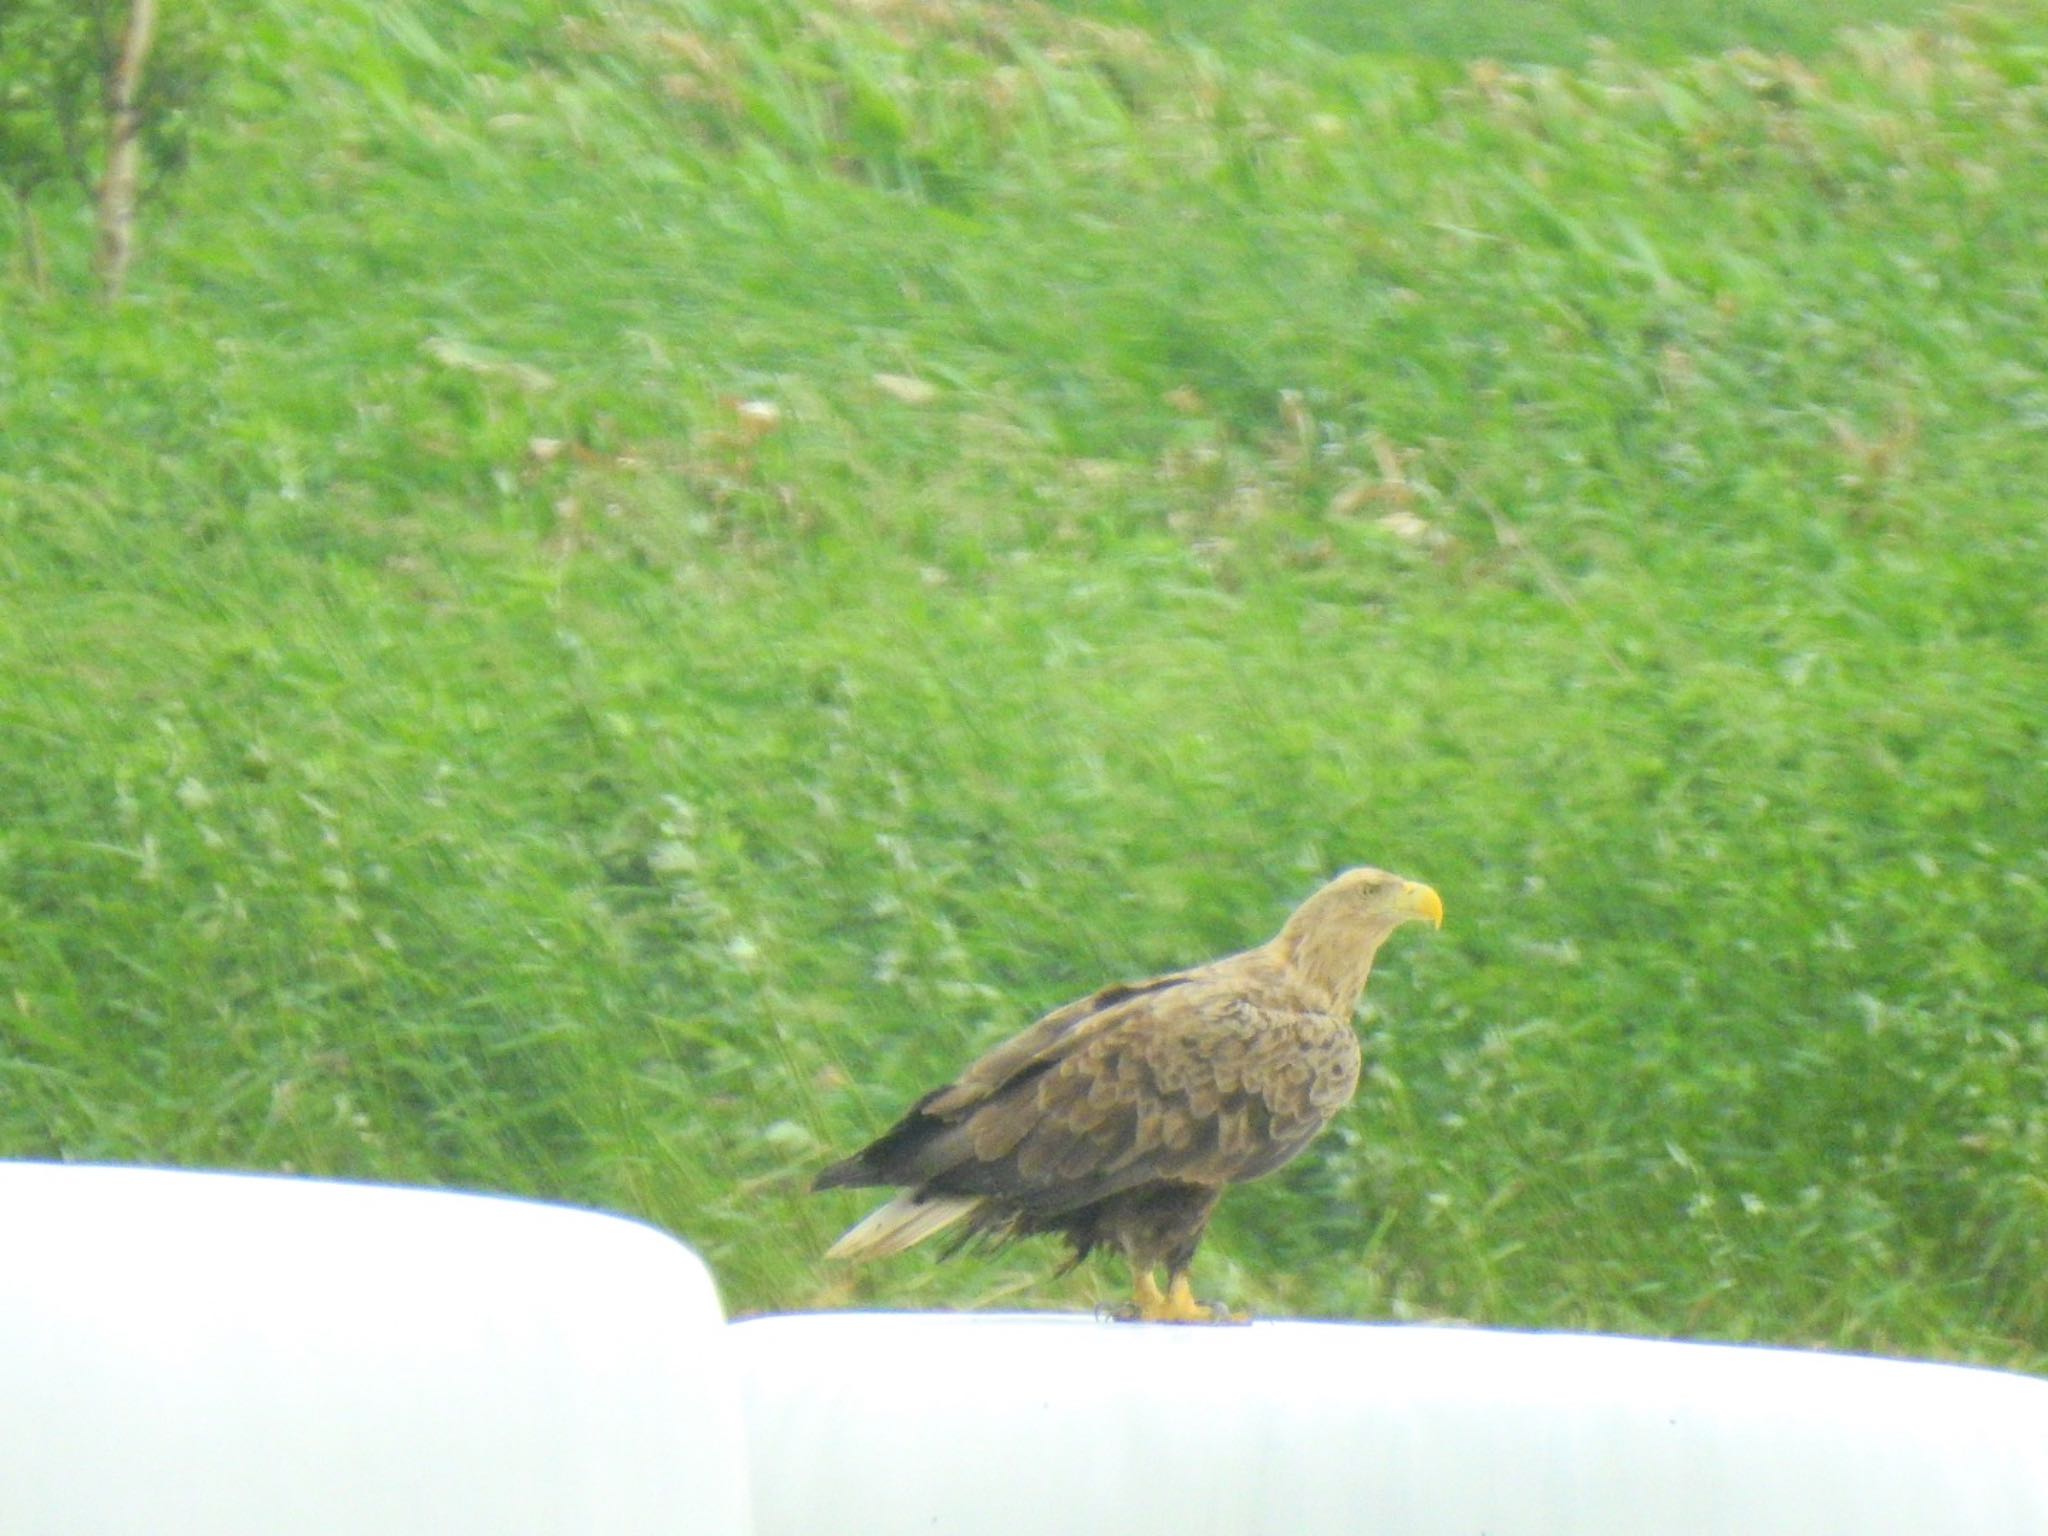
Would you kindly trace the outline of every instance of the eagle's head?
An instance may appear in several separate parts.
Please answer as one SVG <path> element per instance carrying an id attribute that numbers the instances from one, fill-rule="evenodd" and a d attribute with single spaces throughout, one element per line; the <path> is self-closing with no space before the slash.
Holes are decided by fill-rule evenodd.
<path id="1" fill-rule="evenodd" d="M 1344 871 L 1315 892 L 1294 912 L 1272 944 L 1287 962 L 1308 984 L 1329 991 L 1334 1006 L 1348 1014 L 1363 989 L 1377 950 L 1394 929 L 1411 920 L 1427 920 L 1440 929 L 1444 916 L 1442 900 L 1433 888 L 1375 868 L 1359 867 Z"/>

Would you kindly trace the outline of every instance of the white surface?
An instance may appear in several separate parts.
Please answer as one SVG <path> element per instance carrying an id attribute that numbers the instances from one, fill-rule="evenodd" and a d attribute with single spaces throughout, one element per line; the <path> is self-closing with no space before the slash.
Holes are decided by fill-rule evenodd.
<path id="1" fill-rule="evenodd" d="M 737 1536 L 746 1529 L 744 1458 L 721 1311 L 708 1273 L 686 1249 L 648 1228 L 614 1218 L 508 1200 L 286 1180 L 117 1169 L 0 1164 L 0 1532 L 7 1536 L 468 1536 L 635 1536 L 652 1532 Z"/>
<path id="2" fill-rule="evenodd" d="M 1080 1531 L 1139 1536 L 1853 1536 L 2044 1536 L 2048 1531 L 2048 1382 L 1996 1372 L 1774 1350 L 1470 1330 L 1276 1322 L 1229 1329 L 1119 1325 L 1085 1318 L 844 1314 L 755 1319 L 731 1326 L 746 1399 L 758 1536 L 1065 1536 Z"/>

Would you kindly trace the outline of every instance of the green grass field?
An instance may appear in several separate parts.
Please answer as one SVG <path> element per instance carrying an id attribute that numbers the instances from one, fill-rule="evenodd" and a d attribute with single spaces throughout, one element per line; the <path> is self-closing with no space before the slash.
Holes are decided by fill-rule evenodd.
<path id="1" fill-rule="evenodd" d="M 1328 872 L 1371 861 L 1434 883 L 1450 923 L 1395 938 L 1360 1018 L 1376 1064 L 1357 1104 L 1306 1160 L 1227 1201 L 1197 1279 L 1256 1310 L 1780 1341 L 2048 1367 L 2048 495 L 2048 8 L 2007 0 L 1833 41 L 1791 4 L 1720 13 L 1713 38 L 1804 50 L 1686 58 L 1665 9 L 1587 11 L 1616 47 L 1587 52 L 1559 9 L 1530 69 L 1452 58 L 1444 5 L 1360 52 L 1254 33 L 966 0 L 591 4 L 272 0 L 238 39 L 222 110 L 174 203 L 154 209 L 129 304 L 103 313 L 84 294 L 81 229 L 49 207 L 59 291 L 0 290 L 0 1154 L 268 1169 L 529 1193 L 646 1215 L 704 1250 L 738 1310 L 848 1304 L 1085 1306 L 1125 1291 L 1111 1262 L 1053 1284 L 1054 1248 L 840 1274 L 815 1257 L 863 1203 L 803 1193 L 809 1175 L 975 1051 L 1084 989 L 1258 942 Z M 1470 3 L 1475 37 L 1521 34 L 1523 7 Z"/>
<path id="2" fill-rule="evenodd" d="M 1682 0 L 1407 0 L 1401 5 L 1360 4 L 1357 0 L 1062 0 L 1060 8 L 1078 15 L 1144 27 L 1226 50 L 1257 49 L 1274 35 L 1294 35 L 1330 49 L 1460 59 L 1487 57 L 1515 63 L 1578 62 L 1604 46 L 1620 49 L 1637 58 L 1666 60 L 1693 53 L 1742 48 L 1810 54 L 1824 50 L 1844 26 L 1877 23 L 1909 24 L 1926 18 L 1932 7 L 1913 0 Z"/>

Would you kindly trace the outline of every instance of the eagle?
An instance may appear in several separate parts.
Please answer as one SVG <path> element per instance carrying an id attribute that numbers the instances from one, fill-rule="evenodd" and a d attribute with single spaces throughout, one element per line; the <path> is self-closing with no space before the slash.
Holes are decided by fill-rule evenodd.
<path id="1" fill-rule="evenodd" d="M 1126 1314 L 1147 1321 L 1206 1322 L 1228 1315 L 1195 1299 L 1189 1276 L 1193 1257 L 1224 1189 L 1271 1173 L 1298 1155 L 1356 1092 L 1362 1053 L 1351 1022 L 1378 950 L 1394 929 L 1413 919 L 1442 925 L 1443 905 L 1432 887 L 1363 866 L 1344 871 L 1308 897 L 1265 944 L 1197 967 L 1103 989 L 1054 1011 L 915 1102 L 893 1126 L 857 1153 L 819 1172 L 812 1188 L 893 1187 L 902 1191 L 840 1237 L 827 1257 L 864 1261 L 898 1253 L 946 1229 L 957 1229 L 955 1246 L 1060 1233 L 1073 1247 L 1068 1269 L 1099 1248 L 1120 1252 L 1131 1268 L 1136 1303 Z"/>

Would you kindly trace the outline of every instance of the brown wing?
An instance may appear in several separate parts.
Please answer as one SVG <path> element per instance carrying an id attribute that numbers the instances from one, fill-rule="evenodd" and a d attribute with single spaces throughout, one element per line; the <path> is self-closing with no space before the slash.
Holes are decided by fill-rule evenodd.
<path id="1" fill-rule="evenodd" d="M 1171 1179 L 1220 1187 L 1268 1173 L 1298 1153 L 1356 1089 L 1360 1050 L 1348 1022 L 1303 1006 L 1277 975 L 1246 956 L 1132 987 L 1111 989 L 1054 1014 L 975 1063 L 954 1083 L 928 1096 L 868 1149 L 819 1175 L 817 1186 L 889 1183 L 936 1195 L 987 1195 L 1038 1215 L 1058 1213 L 1143 1183 Z"/>
<path id="2" fill-rule="evenodd" d="M 1019 1078 L 1080 1049 L 1086 1041 L 1135 1017 L 1148 1016 L 1160 994 L 1187 985 L 1198 973 L 1179 972 L 1134 983 L 1115 984 L 1050 1013 L 1029 1028 L 975 1061 L 953 1082 L 920 1106 L 935 1116 L 953 1116 L 996 1095 Z"/>
<path id="3" fill-rule="evenodd" d="M 1038 1076 L 994 1097 L 963 1119 L 947 1141 L 963 1141 L 967 1157 L 930 1183 L 935 1192 L 995 1194 L 1040 1214 L 1078 1207 L 1139 1184 L 1168 1180 L 1219 1187 L 1268 1174 L 1298 1154 L 1355 1092 L 1361 1055 L 1350 1023 L 1267 999 L 1205 989 L 1162 997 L 1113 1028 L 1094 1034 Z"/>
<path id="4" fill-rule="evenodd" d="M 859 1152 L 823 1170 L 813 1181 L 813 1188 L 923 1184 L 947 1162 L 932 1155 L 932 1144 L 961 1123 L 975 1108 L 1018 1088 L 1101 1032 L 1114 1029 L 1156 995 L 1187 984 L 1202 972 L 1174 973 L 1135 983 L 1116 984 L 1053 1011 L 1013 1038 L 980 1057 L 950 1083 L 923 1096 L 888 1131 Z"/>

